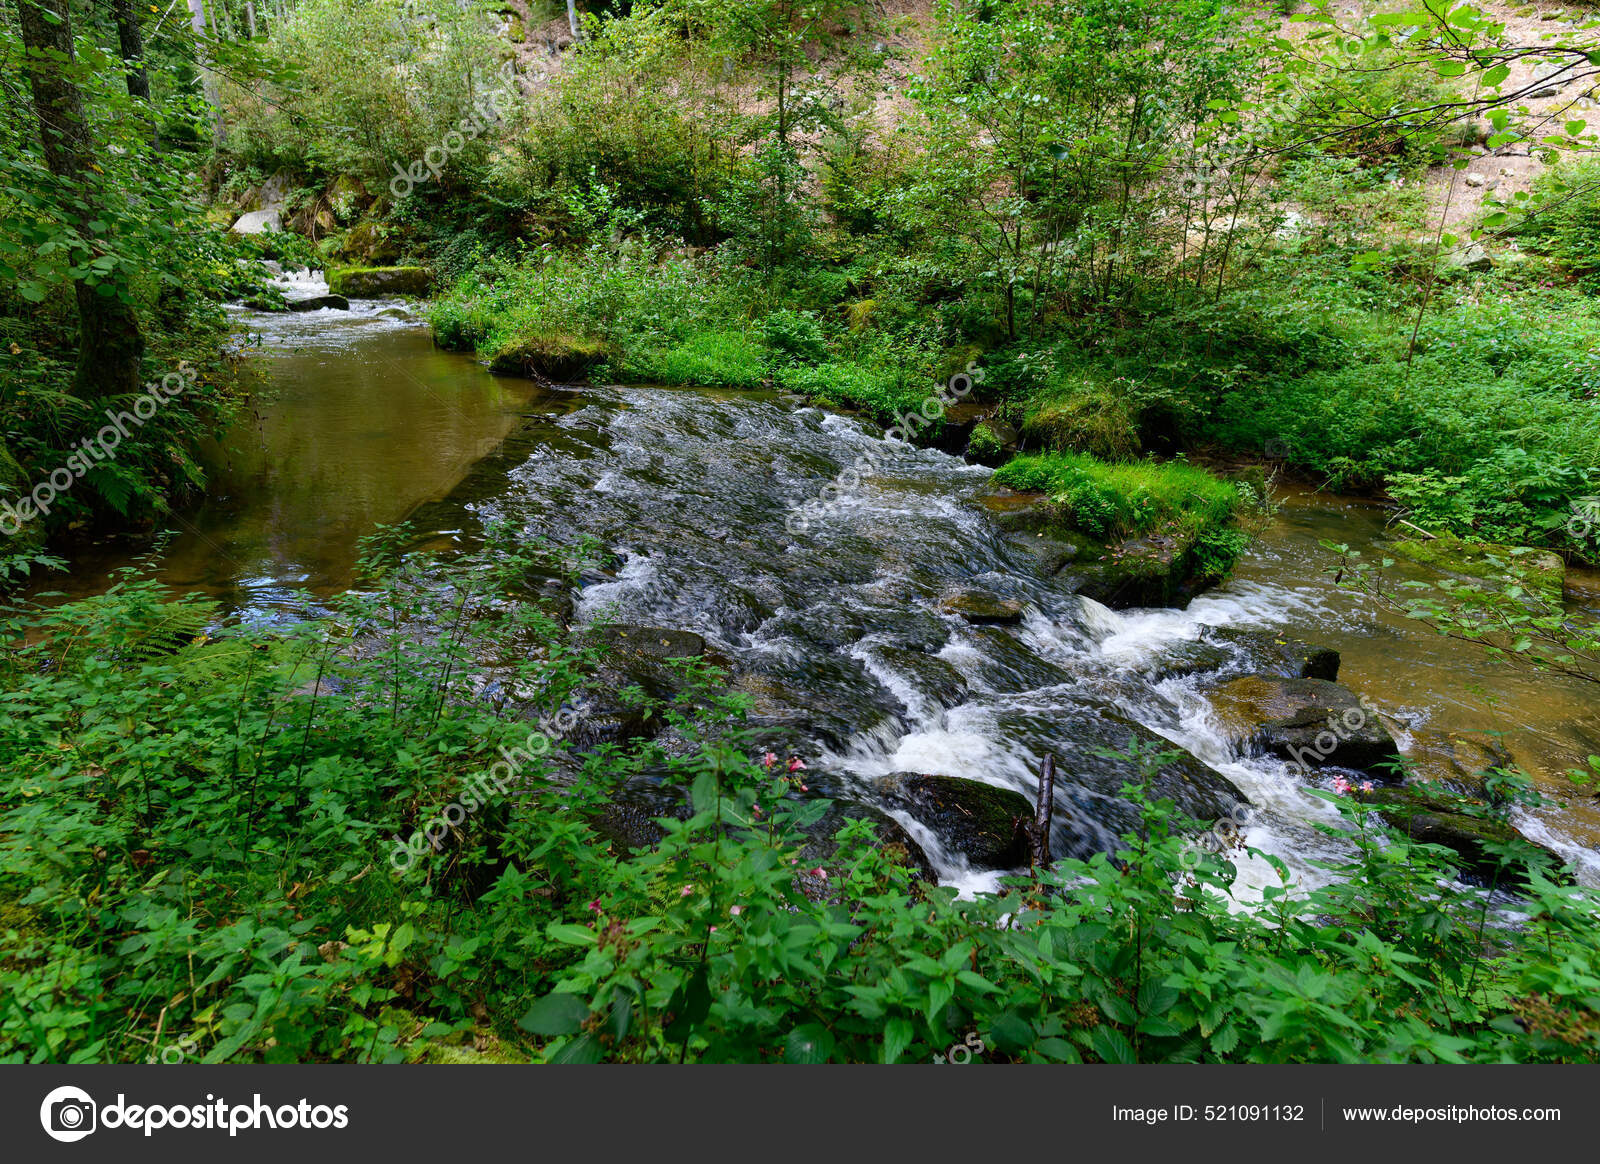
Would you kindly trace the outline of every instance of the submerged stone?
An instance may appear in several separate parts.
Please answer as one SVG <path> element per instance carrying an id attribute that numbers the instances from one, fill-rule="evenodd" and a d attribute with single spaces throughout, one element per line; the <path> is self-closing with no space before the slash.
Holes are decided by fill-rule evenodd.
<path id="1" fill-rule="evenodd" d="M 1219 626 L 1206 626 L 1201 629 L 1201 638 L 1206 642 L 1229 648 L 1240 657 L 1242 669 L 1252 672 L 1286 677 L 1333 681 L 1337 679 L 1341 659 L 1338 651 L 1271 632 Z"/>
<path id="2" fill-rule="evenodd" d="M 1021 601 L 1001 597 L 985 591 L 968 588 L 941 600 L 940 608 L 944 613 L 959 616 L 971 625 L 1015 625 L 1022 621 L 1025 607 Z"/>
<path id="3" fill-rule="evenodd" d="M 1400 756 L 1396 743 L 1370 703 L 1347 687 L 1325 680 L 1255 674 L 1212 685 L 1206 692 L 1224 725 L 1242 746 L 1253 746 L 1284 759 L 1310 767 L 1339 767 L 1393 779 Z"/>
<path id="4" fill-rule="evenodd" d="M 1393 544 L 1392 551 L 1403 557 L 1461 577 L 1498 583 L 1506 578 L 1509 569 L 1514 567 L 1526 572 L 1525 583 L 1538 598 L 1559 608 L 1562 601 L 1566 568 L 1562 558 L 1550 551 L 1463 539 L 1452 534 L 1445 534 L 1429 539 L 1406 539 Z"/>

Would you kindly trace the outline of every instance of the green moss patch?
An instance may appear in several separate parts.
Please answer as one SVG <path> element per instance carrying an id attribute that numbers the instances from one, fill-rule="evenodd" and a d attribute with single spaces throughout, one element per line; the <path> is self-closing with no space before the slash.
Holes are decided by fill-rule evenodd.
<path id="1" fill-rule="evenodd" d="M 607 351 L 604 342 L 593 337 L 571 335 L 559 332 L 534 332 L 514 336 L 501 344 L 490 356 L 490 369 L 500 374 L 535 375 L 555 380 L 581 379 L 606 359 Z"/>
<path id="2" fill-rule="evenodd" d="M 1014 489 L 1044 492 L 1058 508 L 1066 526 L 1098 538 L 1128 537 L 1152 532 L 1170 524 L 1197 536 L 1230 524 L 1242 503 L 1238 487 L 1198 467 L 1182 462 L 1108 462 L 1080 452 L 1017 456 L 997 471 L 993 480 Z"/>
<path id="3" fill-rule="evenodd" d="M 356 298 L 372 298 L 391 295 L 426 296 L 432 287 L 432 274 L 424 267 L 370 267 L 336 269 L 328 273 L 329 293 Z"/>
<path id="4" fill-rule="evenodd" d="M 1392 550 L 1395 554 L 1445 572 L 1479 580 L 1502 581 L 1513 572 L 1523 574 L 1525 583 L 1546 600 L 1559 603 L 1562 597 L 1565 577 L 1565 565 L 1560 557 L 1552 552 L 1464 539 L 1450 533 L 1430 539 L 1407 539 L 1393 544 Z"/>

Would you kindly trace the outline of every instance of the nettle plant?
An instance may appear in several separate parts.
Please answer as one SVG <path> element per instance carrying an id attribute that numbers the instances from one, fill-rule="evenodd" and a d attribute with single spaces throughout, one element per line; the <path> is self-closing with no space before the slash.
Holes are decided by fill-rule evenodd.
<path id="1" fill-rule="evenodd" d="M 968 899 L 915 882 L 860 822 L 843 830 L 838 852 L 823 866 L 803 871 L 801 831 L 820 809 L 785 800 L 785 785 L 732 749 L 709 748 L 685 763 L 694 810 L 587 906 L 589 918 L 551 923 L 546 934 L 576 958 L 520 1020 L 546 1061 L 934 1061 L 949 1045 L 976 1031 L 990 1060 L 1044 1062 L 1592 1059 L 1600 1047 L 1600 951 L 1591 935 L 1595 896 L 1551 880 L 1520 843 L 1494 849 L 1505 883 L 1519 879 L 1527 921 L 1509 927 L 1491 911 L 1488 890 L 1461 885 L 1448 850 L 1410 842 L 1361 801 L 1336 796 L 1345 824 L 1328 828 L 1351 850 L 1329 888 L 1306 894 L 1282 880 L 1252 912 L 1227 908 L 1235 868 L 1225 856 L 1197 854 L 1170 802 L 1150 800 L 1147 780 L 1174 756 L 1136 746 L 1130 754 L 1146 776 L 1122 790 L 1142 811 L 1142 824 L 1118 852 L 1058 863 L 1035 879 L 1013 879 L 1001 893 Z"/>
<path id="2" fill-rule="evenodd" d="M 451 799 L 464 776 L 488 766 L 498 747 L 526 740 L 525 717 L 555 712 L 581 681 L 584 663 L 540 604 L 525 600 L 529 574 L 562 577 L 575 563 L 492 529 L 483 548 L 445 576 L 389 552 L 406 534 L 389 530 L 369 548 L 364 587 L 340 600 L 332 616 L 285 627 L 255 627 L 224 620 L 213 602 L 171 597 L 154 581 L 126 576 L 101 597 L 54 607 L 15 605 L 6 610 L 6 712 L 0 732 L 0 907 L 4 910 L 6 1009 L 0 1055 L 10 1059 L 94 1061 L 142 1058 L 154 1044 L 188 1037 L 207 1060 L 384 1057 L 399 1036 L 381 1006 L 422 988 L 398 973 L 408 936 L 455 910 L 489 862 L 496 812 L 486 812 L 405 882 L 388 871 L 386 837 L 409 834 L 421 817 Z M 441 1012 L 461 1019 L 471 1002 L 455 997 Z"/>

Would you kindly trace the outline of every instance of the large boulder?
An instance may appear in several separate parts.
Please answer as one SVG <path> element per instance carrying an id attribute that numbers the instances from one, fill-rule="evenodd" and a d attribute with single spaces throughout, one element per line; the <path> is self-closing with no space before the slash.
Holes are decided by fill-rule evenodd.
<path id="1" fill-rule="evenodd" d="M 327 273 L 330 292 L 352 298 L 376 298 L 395 295 L 426 296 L 432 287 L 432 275 L 427 269 L 419 267 L 372 267 L 338 269 Z"/>
<path id="2" fill-rule="evenodd" d="M 1084 554 L 1062 569 L 1058 577 L 1065 579 L 1074 591 L 1114 609 L 1121 609 L 1185 605 L 1195 596 L 1221 580 L 1198 572 L 1194 536 L 1187 532 L 1169 531 L 1130 538 L 1104 547 L 1099 554 Z"/>
<path id="3" fill-rule="evenodd" d="M 1257 674 L 1245 676 L 1210 686 L 1206 692 L 1226 730 L 1243 746 L 1254 747 L 1306 767 L 1338 767 L 1393 779 L 1400 759 L 1399 749 L 1376 710 L 1364 698 L 1348 688 L 1331 681 Z"/>
<path id="4" fill-rule="evenodd" d="M 280 209 L 275 208 L 247 212 L 236 219 L 230 228 L 233 233 L 243 235 L 281 232 L 283 228 Z"/>
<path id="5" fill-rule="evenodd" d="M 400 259 L 402 251 L 401 239 L 375 222 L 369 220 L 358 223 L 347 232 L 340 241 L 337 254 L 340 258 L 354 266 L 369 268 L 382 268 L 393 264 Z"/>
<path id="6" fill-rule="evenodd" d="M 885 777 L 879 782 L 878 791 L 885 805 L 905 812 L 935 833 L 946 847 L 965 856 L 972 869 L 1014 869 L 1028 864 L 1028 844 L 1020 825 L 1032 819 L 1032 805 L 1016 791 L 976 781 L 929 774 L 899 773 Z"/>
<path id="7" fill-rule="evenodd" d="M 1186 605 L 1195 596 L 1222 580 L 1207 568 L 1196 532 L 1169 525 L 1154 532 L 1105 543 L 1072 527 L 1070 510 L 1042 492 L 1018 491 L 997 487 L 974 497 L 973 502 L 1002 531 L 1008 532 L 1011 545 L 1030 550 L 1042 575 L 1058 578 L 1064 586 L 1114 609 Z M 1027 546 L 1030 537 L 1038 546 Z"/>
<path id="8" fill-rule="evenodd" d="M 604 342 L 595 338 L 553 333 L 539 333 L 511 338 L 490 356 L 491 371 L 503 374 L 533 376 L 559 382 L 581 381 L 608 356 Z"/>

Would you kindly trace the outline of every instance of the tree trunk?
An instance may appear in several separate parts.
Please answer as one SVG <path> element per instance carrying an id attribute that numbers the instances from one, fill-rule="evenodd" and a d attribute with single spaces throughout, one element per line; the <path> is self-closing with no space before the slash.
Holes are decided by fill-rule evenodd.
<path id="1" fill-rule="evenodd" d="M 582 41 L 583 37 L 582 28 L 576 6 L 575 0 L 567 0 L 567 10 L 571 34 L 575 41 Z"/>
<path id="2" fill-rule="evenodd" d="M 138 17 L 134 10 L 132 0 L 112 0 L 112 7 L 118 33 L 120 53 L 127 65 L 126 80 L 129 95 L 148 103 L 150 99 L 150 91 L 148 73 L 145 63 L 142 36 Z"/>
<path id="3" fill-rule="evenodd" d="M 96 187 L 93 153 L 80 93 L 66 68 L 73 62 L 73 40 L 67 0 L 18 0 L 19 17 L 34 108 L 38 118 L 47 167 L 77 201 L 76 222 L 82 238 L 98 254 L 104 253 L 88 223 L 96 219 L 100 192 Z M 76 280 L 75 293 L 80 322 L 79 357 L 73 391 L 82 398 L 138 392 L 140 384 L 144 339 L 124 281 L 118 276 L 114 282 L 104 280 L 96 286 Z"/>
<path id="4" fill-rule="evenodd" d="M 207 35 L 207 18 L 204 0 L 186 0 L 196 43 L 196 57 L 201 73 L 204 97 L 212 114 L 213 126 L 213 144 L 220 148 L 223 138 L 223 125 L 221 103 L 215 74 L 209 67 L 208 55 L 202 45 Z"/>

